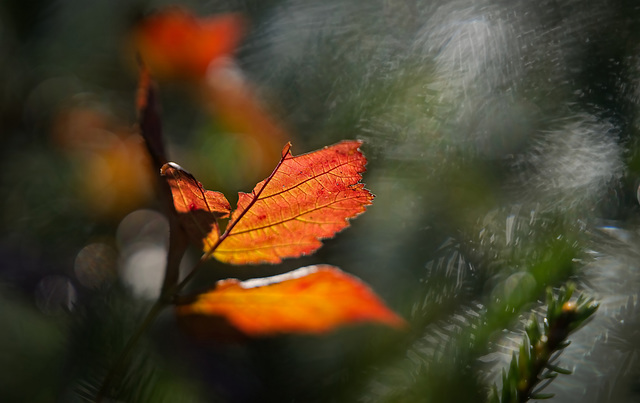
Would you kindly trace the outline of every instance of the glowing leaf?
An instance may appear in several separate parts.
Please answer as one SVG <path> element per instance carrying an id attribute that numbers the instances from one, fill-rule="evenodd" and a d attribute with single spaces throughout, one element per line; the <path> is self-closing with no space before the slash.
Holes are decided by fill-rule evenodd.
<path id="1" fill-rule="evenodd" d="M 235 50 L 243 33 L 244 21 L 238 14 L 226 14 L 207 18 L 197 19 L 180 8 L 172 8 L 146 18 L 137 25 L 133 34 L 135 44 L 142 60 L 150 69 L 153 75 L 160 78 L 203 78 L 211 63 L 217 59 L 230 55 Z"/>
<path id="2" fill-rule="evenodd" d="M 202 185 L 188 172 L 175 163 L 167 163 L 161 168 L 161 173 L 166 179 L 171 189 L 175 209 L 178 214 L 181 223 L 190 238 L 204 250 L 210 249 L 218 240 L 220 235 L 217 219 L 229 217 L 230 205 L 222 193 L 203 189 Z"/>
<path id="3" fill-rule="evenodd" d="M 328 238 L 349 225 L 347 220 L 365 211 L 365 206 L 370 204 L 374 196 L 360 184 L 361 174 L 365 169 L 366 159 L 358 149 L 361 141 L 345 141 L 311 153 L 293 157 L 290 153 L 288 144 L 283 151 L 283 157 L 271 175 L 265 180 L 257 184 L 251 194 L 240 193 L 237 208 L 233 213 L 223 240 L 212 255 L 220 261 L 237 264 L 258 263 L 280 263 L 282 258 L 296 257 L 314 252 L 322 245 L 319 239 Z"/>
<path id="4" fill-rule="evenodd" d="M 243 333 L 250 336 L 263 336 L 286 332 L 317 333 L 325 332 L 345 324 L 365 322 L 374 322 L 396 327 L 403 327 L 406 323 L 393 312 L 364 284 L 357 278 L 347 274 L 335 267 L 327 265 L 320 265 L 301 268 L 282 275 L 245 281 L 230 279 L 219 281 L 212 291 L 199 295 L 195 302 L 177 307 L 178 315 L 211 315 L 223 318 Z"/>
<path id="5" fill-rule="evenodd" d="M 203 201 L 208 193 L 189 173 L 177 174 L 176 164 L 166 164 L 162 170 L 163 175 L 168 176 L 172 190 L 176 211 L 190 214 L 186 222 L 201 229 L 211 226 L 212 231 L 204 242 L 200 242 L 207 257 L 211 255 L 221 261 L 236 264 L 279 263 L 284 258 L 296 257 L 314 252 L 321 246 L 321 239 L 331 237 L 349 225 L 348 220 L 363 212 L 374 196 L 360 183 L 361 174 L 365 169 L 366 159 L 359 149 L 361 141 L 345 141 L 311 153 L 293 157 L 289 152 L 290 143 L 283 149 L 282 158 L 270 176 L 256 185 L 252 193 L 240 193 L 237 209 L 233 213 L 224 233 L 218 237 L 218 227 L 214 223 L 221 213 L 227 213 L 226 204 L 218 210 L 194 202 L 195 198 Z M 212 192 L 216 201 L 227 201 L 220 193 Z M 197 231 L 187 230 L 194 235 Z"/>

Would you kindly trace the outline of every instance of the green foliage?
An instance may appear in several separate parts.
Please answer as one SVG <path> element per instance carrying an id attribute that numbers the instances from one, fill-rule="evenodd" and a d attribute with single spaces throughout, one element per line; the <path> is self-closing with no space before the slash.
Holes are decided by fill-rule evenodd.
<path id="1" fill-rule="evenodd" d="M 10 287 L 0 283 L 0 315 L 5 323 L 0 334 L 0 367 L 10 369 L 10 376 L 6 372 L 0 379 L 0 400 L 9 402 L 28 401 L 36 403 L 56 401 L 64 375 L 57 369 L 64 356 L 64 340 L 66 335 L 65 328 L 51 318 L 44 317 Z M 33 386 L 34 379 L 38 380 L 37 388 Z"/>
<path id="2" fill-rule="evenodd" d="M 129 291 L 119 286 L 115 286 L 95 296 L 77 311 L 70 324 L 67 339 L 68 348 L 72 348 L 76 353 L 66 365 L 69 371 L 65 375 L 68 385 L 62 393 L 65 401 L 76 403 L 87 402 L 95 402 L 106 376 L 125 347 L 131 333 L 136 331 L 148 310 L 148 304 L 134 298 Z M 128 354 L 122 365 L 114 371 L 114 383 L 110 387 L 109 394 L 111 398 L 129 402 L 202 402 L 197 384 L 186 377 L 179 374 L 171 357 L 163 356 L 154 347 L 147 334 L 137 341 L 135 354 Z M 152 329 L 150 333 L 158 332 L 158 328 Z"/>
<path id="3" fill-rule="evenodd" d="M 570 284 L 565 288 L 561 288 L 555 296 L 550 288 L 547 292 L 547 311 L 542 331 L 536 317 L 532 317 L 525 329 L 525 335 L 518 354 L 514 351 L 509 370 L 502 370 L 502 392 L 498 393 L 498 388 L 494 385 L 489 403 L 518 403 L 525 402 L 531 399 L 549 399 L 555 395 L 542 393 L 543 389 L 559 374 L 569 375 L 573 372 L 554 364 L 563 350 L 571 343 L 565 339 L 574 331 L 584 324 L 595 313 L 599 306 L 596 302 L 581 295 L 574 301 L 570 301 L 575 288 L 574 284 Z"/>

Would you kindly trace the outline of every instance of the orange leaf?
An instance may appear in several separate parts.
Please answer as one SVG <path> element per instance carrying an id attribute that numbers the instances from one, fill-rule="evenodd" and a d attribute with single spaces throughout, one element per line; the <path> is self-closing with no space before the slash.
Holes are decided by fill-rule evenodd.
<path id="1" fill-rule="evenodd" d="M 335 267 L 326 265 L 304 267 L 281 275 L 244 281 L 234 279 L 220 280 L 212 291 L 199 295 L 195 302 L 177 307 L 177 314 L 182 315 L 200 315 L 221 317 L 245 334 L 251 336 L 262 336 L 288 332 L 319 333 L 328 331 L 342 325 L 363 322 L 375 322 L 395 327 L 404 327 L 406 322 L 384 305 L 374 292 L 357 278 L 347 274 Z"/>
<path id="2" fill-rule="evenodd" d="M 248 165 L 260 172 L 268 174 L 277 160 L 282 146 L 291 136 L 273 112 L 273 108 L 267 108 L 260 98 L 257 89 L 251 84 L 238 66 L 230 60 L 225 63 L 217 63 L 216 68 L 210 69 L 207 76 L 206 85 L 200 86 L 203 94 L 211 111 L 223 127 L 241 140 L 246 150 Z"/>
<path id="3" fill-rule="evenodd" d="M 186 214 L 181 219 L 188 226 L 187 231 L 195 237 L 200 236 L 199 242 L 206 254 L 205 258 L 212 255 L 220 261 L 236 264 L 279 263 L 284 258 L 296 257 L 312 253 L 322 245 L 321 239 L 331 237 L 349 225 L 348 220 L 363 212 L 374 196 L 360 183 L 361 173 L 365 171 L 366 157 L 358 150 L 361 141 L 345 141 L 311 153 L 294 157 L 289 153 L 290 143 L 283 149 L 282 158 L 270 176 L 256 185 L 251 194 L 240 193 L 237 209 L 233 213 L 224 233 L 219 236 L 216 218 L 223 218 L 229 204 L 221 193 L 205 191 L 192 176 L 175 164 L 165 164 L 162 170 L 171 187 L 177 212 Z M 214 203 L 222 203 L 217 211 L 205 203 L 210 193 Z M 205 236 L 204 231 L 210 227 L 212 231 Z"/>
<path id="4" fill-rule="evenodd" d="M 167 163 L 162 166 L 161 175 L 165 176 L 171 190 L 175 209 L 178 214 L 181 223 L 190 238 L 204 250 L 210 249 L 220 238 L 218 219 L 229 217 L 230 205 L 222 193 L 203 189 L 202 185 L 188 172 L 175 163 Z"/>
<path id="5" fill-rule="evenodd" d="M 240 41 L 244 28 L 244 19 L 236 14 L 228 14 L 198 19 L 178 7 L 171 9 L 155 14 L 145 19 L 136 26 L 133 35 L 135 44 L 144 63 L 148 65 L 151 71 L 156 77 L 169 78 L 203 78 L 211 62 L 219 58 L 231 55 Z"/>
<path id="6" fill-rule="evenodd" d="M 271 175 L 265 180 L 257 184 L 251 194 L 240 193 L 237 208 L 232 214 L 228 227 L 218 247 L 212 251 L 214 257 L 221 261 L 235 264 L 278 263 L 284 258 L 296 257 L 314 252 L 322 245 L 319 239 L 328 238 L 349 225 L 347 220 L 365 211 L 365 206 L 370 205 L 373 195 L 360 183 L 361 173 L 365 170 L 366 158 L 358 149 L 361 141 L 345 141 L 311 153 L 293 157 L 290 152 L 290 143 L 283 150 L 283 157 Z"/>

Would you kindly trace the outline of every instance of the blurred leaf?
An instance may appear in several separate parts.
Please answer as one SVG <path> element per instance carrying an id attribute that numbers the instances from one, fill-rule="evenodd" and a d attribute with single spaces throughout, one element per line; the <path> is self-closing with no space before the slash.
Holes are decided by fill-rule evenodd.
<path id="1" fill-rule="evenodd" d="M 214 116 L 225 131 L 231 132 L 243 146 L 244 152 L 249 158 L 244 157 L 243 164 L 264 175 L 269 171 L 282 144 L 293 137 L 277 119 L 276 115 L 266 108 L 257 90 L 246 77 L 242 70 L 229 60 L 224 63 L 217 63 L 215 68 L 209 70 L 206 85 L 202 87 L 204 99 Z"/>
<path id="2" fill-rule="evenodd" d="M 54 121 L 52 136 L 57 145 L 73 163 L 77 172 L 78 181 L 76 187 L 85 207 L 91 212 L 105 218 L 120 217 L 134 209 L 145 205 L 153 195 L 151 168 L 151 161 L 145 147 L 143 139 L 129 127 L 96 106 L 73 105 L 59 112 Z"/>
<path id="3" fill-rule="evenodd" d="M 160 78 L 198 79 L 204 77 L 210 64 L 217 59 L 230 55 L 236 48 L 242 36 L 244 23 L 242 17 L 236 14 L 227 14 L 204 18 L 195 18 L 184 10 L 179 8 L 172 8 L 147 17 L 138 24 L 133 33 L 133 39 L 143 61 L 149 68 L 154 76 Z"/>
<path id="4" fill-rule="evenodd" d="M 142 66 L 140 71 L 138 87 L 137 91 L 136 108 L 138 112 L 138 117 L 141 135 L 144 139 L 150 155 L 153 160 L 155 169 L 157 169 L 167 162 L 167 158 L 162 133 L 162 129 L 157 91 L 151 77 L 147 66 Z"/>
<path id="5" fill-rule="evenodd" d="M 404 321 L 385 306 L 383 302 L 365 285 L 358 279 L 343 272 L 335 267 L 326 265 L 304 267 L 285 274 L 266 278 L 254 279 L 242 282 L 235 279 L 219 280 L 214 290 L 198 296 L 196 301 L 187 305 L 178 306 L 177 311 L 179 315 L 212 315 L 221 316 L 244 333 L 251 336 L 262 336 L 286 332 L 317 333 L 325 332 L 341 325 L 369 321 L 396 327 L 404 327 Z"/>

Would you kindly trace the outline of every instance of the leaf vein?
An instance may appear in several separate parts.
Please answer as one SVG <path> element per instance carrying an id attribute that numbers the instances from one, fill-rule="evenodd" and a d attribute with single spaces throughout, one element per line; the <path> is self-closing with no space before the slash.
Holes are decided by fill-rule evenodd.
<path id="1" fill-rule="evenodd" d="M 306 183 L 312 180 L 316 179 L 316 180 L 320 177 L 324 175 L 333 175 L 340 178 L 344 178 L 346 176 L 341 176 L 331 172 L 339 168 L 349 164 L 355 160 L 351 159 L 347 160 L 347 161 L 325 171 L 319 174 L 314 174 L 310 177 L 290 187 L 278 192 L 262 197 L 260 200 L 264 200 L 271 197 L 285 193 L 297 188 Z"/>
<path id="2" fill-rule="evenodd" d="M 228 233 L 230 234 L 226 237 L 230 237 L 241 234 L 267 228 L 271 228 L 280 225 L 289 221 L 296 220 L 301 216 L 319 210 L 326 208 L 335 209 L 337 210 L 340 209 L 333 206 L 334 204 L 349 200 L 362 198 L 364 197 L 360 195 L 353 197 L 348 197 L 340 199 L 335 199 L 330 203 L 319 206 L 308 210 L 291 217 L 288 217 L 279 221 L 273 222 L 263 226 L 251 228 L 245 230 L 234 232 Z M 345 218 L 345 222 L 350 218 Z"/>

